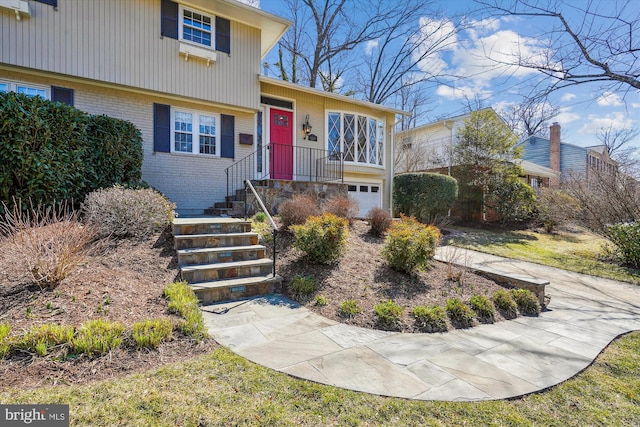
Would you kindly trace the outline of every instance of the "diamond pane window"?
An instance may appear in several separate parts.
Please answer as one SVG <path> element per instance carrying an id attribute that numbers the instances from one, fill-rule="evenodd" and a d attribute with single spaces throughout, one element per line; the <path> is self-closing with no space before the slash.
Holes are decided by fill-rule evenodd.
<path id="1" fill-rule="evenodd" d="M 328 112 L 327 117 L 328 132 L 327 147 L 330 154 L 343 153 L 343 161 L 383 166 L 384 139 L 384 123 L 373 118 L 350 113 Z"/>
<path id="2" fill-rule="evenodd" d="M 343 133 L 343 141 L 344 161 L 354 161 L 355 157 L 355 136 L 356 132 L 355 127 L 355 115 L 351 114 L 344 114 Z"/>
<path id="3" fill-rule="evenodd" d="M 378 165 L 383 165 L 384 145 L 384 123 L 379 121 L 378 124 L 378 131 L 377 135 L 378 141 Z"/>
<path id="4" fill-rule="evenodd" d="M 367 163 L 368 148 L 367 139 L 367 118 L 363 116 L 358 116 L 358 133 L 357 156 L 358 162 L 363 163 Z"/>
<path id="5" fill-rule="evenodd" d="M 336 157 L 341 151 L 341 115 L 338 113 L 328 113 L 328 148 L 329 154 L 332 158 Z"/>
<path id="6" fill-rule="evenodd" d="M 374 163 L 377 161 L 377 147 L 376 128 L 377 130 L 376 124 L 376 120 L 369 117 L 368 122 L 368 142 L 369 148 L 369 162 Z"/>

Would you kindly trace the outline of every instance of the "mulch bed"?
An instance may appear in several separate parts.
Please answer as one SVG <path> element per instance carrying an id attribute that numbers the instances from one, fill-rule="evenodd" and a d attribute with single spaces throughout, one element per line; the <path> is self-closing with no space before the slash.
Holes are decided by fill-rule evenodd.
<path id="1" fill-rule="evenodd" d="M 317 294 L 326 297 L 329 302 L 326 306 L 317 306 L 313 297 L 310 301 L 299 301 L 309 309 L 328 318 L 341 322 L 363 327 L 377 329 L 374 306 L 384 300 L 392 300 L 403 308 L 400 331 L 405 332 L 420 332 L 415 325 L 411 312 L 417 305 L 439 305 L 444 308 L 447 299 L 456 297 L 467 303 L 473 294 L 483 294 L 490 298 L 495 291 L 505 289 L 501 285 L 465 269 L 454 267 L 441 262 L 433 262 L 431 268 L 427 271 L 411 275 L 390 269 L 382 255 L 385 237 L 376 237 L 369 234 L 369 225 L 363 221 L 355 221 L 351 227 L 348 242 L 348 250 L 338 263 L 331 265 L 308 264 L 303 257 L 303 253 L 293 248 L 293 236 L 287 232 L 282 232 L 278 238 L 278 273 L 285 278 L 282 291 L 287 295 L 287 285 L 295 275 L 312 276 L 316 279 L 319 287 Z M 351 319 L 346 319 L 339 314 L 340 304 L 349 299 L 356 300 L 363 311 Z M 494 322 L 506 320 L 500 313 L 496 312 Z M 454 325 L 447 320 L 449 329 L 453 329 Z M 452 280 L 459 276 L 461 280 Z"/>

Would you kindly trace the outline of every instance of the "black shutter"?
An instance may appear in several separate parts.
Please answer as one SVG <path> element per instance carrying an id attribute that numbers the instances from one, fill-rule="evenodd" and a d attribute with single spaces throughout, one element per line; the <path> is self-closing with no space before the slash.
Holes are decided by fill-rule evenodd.
<path id="1" fill-rule="evenodd" d="M 161 0 L 161 35 L 164 36 L 175 39 L 178 39 L 178 4 L 170 0 Z"/>
<path id="2" fill-rule="evenodd" d="M 221 114 L 221 157 L 230 158 L 234 158 L 235 131 L 234 126 L 234 116 Z"/>
<path id="3" fill-rule="evenodd" d="M 170 106 L 168 105 L 158 104 L 154 103 L 154 152 L 170 152 L 171 130 Z"/>
<path id="4" fill-rule="evenodd" d="M 73 89 L 51 86 L 51 95 L 52 101 L 57 102 L 61 102 L 70 106 L 74 106 L 74 93 Z"/>
<path id="5" fill-rule="evenodd" d="M 34 1 L 38 2 L 52 6 L 55 8 L 57 8 L 58 4 L 58 0 L 36 0 Z"/>
<path id="6" fill-rule="evenodd" d="M 216 50 L 230 54 L 230 21 L 224 18 L 216 17 L 215 23 L 216 39 Z"/>

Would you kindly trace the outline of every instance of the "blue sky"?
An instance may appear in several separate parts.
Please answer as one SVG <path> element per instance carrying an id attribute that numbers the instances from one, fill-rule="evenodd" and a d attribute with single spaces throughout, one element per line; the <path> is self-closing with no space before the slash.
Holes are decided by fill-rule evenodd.
<path id="1" fill-rule="evenodd" d="M 433 85 L 426 89 L 431 100 L 432 111 L 423 119 L 421 124 L 447 116 L 453 116 L 463 113 L 466 107 L 465 96 L 472 99 L 477 95 L 486 100 L 486 105 L 500 111 L 515 102 L 519 102 L 529 91 L 528 87 L 544 78 L 534 70 L 515 67 L 497 67 L 496 63 L 486 58 L 487 51 L 497 59 L 506 58 L 516 45 L 534 56 L 540 52 L 546 40 L 539 36 L 550 21 L 528 18 L 513 17 L 496 19 L 478 15 L 468 15 L 466 20 L 473 25 L 457 34 L 454 46 L 421 65 L 427 69 L 439 68 L 448 73 L 467 77 L 452 79 L 445 85 Z M 559 114 L 552 120 L 561 123 L 563 141 L 583 146 L 595 145 L 599 143 L 595 136 L 600 128 L 626 129 L 631 128 L 640 129 L 640 91 L 634 90 L 616 91 L 604 90 L 594 84 L 584 84 L 563 89 L 552 94 L 549 99 L 553 106 L 560 108 Z M 437 19 L 462 15 L 478 6 L 472 0 L 438 0 L 436 4 L 445 14 Z M 261 0 L 260 7 L 267 12 L 286 17 L 283 2 L 279 0 Z M 640 2 L 632 2 L 627 11 L 630 17 L 637 17 L 640 9 Z M 416 25 L 434 22 L 434 17 L 416 17 Z M 607 7 L 618 0 L 595 0 L 596 5 Z M 569 9 L 563 12 L 569 20 L 578 16 Z M 574 6 L 587 5 L 587 0 L 572 0 Z M 362 46 L 362 50 L 375 49 L 375 41 L 366 46 Z M 636 137 L 632 145 L 640 147 L 640 137 Z M 266 59 L 272 63 L 276 60 L 272 52 Z"/>

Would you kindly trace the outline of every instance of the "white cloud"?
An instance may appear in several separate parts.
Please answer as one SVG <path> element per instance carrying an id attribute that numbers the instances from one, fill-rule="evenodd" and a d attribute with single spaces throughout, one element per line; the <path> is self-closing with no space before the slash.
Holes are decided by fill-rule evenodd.
<path id="1" fill-rule="evenodd" d="M 497 31 L 500 27 L 501 21 L 499 18 L 488 18 L 481 20 L 469 20 L 464 23 L 465 27 L 464 31 L 468 34 L 471 39 L 478 39 L 480 35 L 489 33 L 493 31 Z"/>
<path id="2" fill-rule="evenodd" d="M 425 17 L 421 17 L 419 21 L 420 29 L 419 35 L 412 37 L 412 42 L 418 45 L 413 54 L 413 60 L 418 60 L 418 66 L 420 70 L 427 74 L 435 76 L 443 74 L 448 66 L 447 62 L 443 59 L 443 55 L 446 51 L 451 50 L 457 41 L 457 35 L 454 23 L 446 19 L 440 20 L 436 20 Z"/>
<path id="3" fill-rule="evenodd" d="M 572 111 L 572 107 L 561 107 L 558 114 L 552 119 L 562 125 L 566 125 L 567 124 L 581 119 L 580 115 Z"/>
<path id="4" fill-rule="evenodd" d="M 604 128 L 606 129 L 610 128 L 616 130 L 630 129 L 634 127 L 634 122 L 629 115 L 622 112 L 614 112 L 604 116 L 600 115 L 590 114 L 582 127 L 578 132 L 581 134 L 596 135 L 599 130 Z"/>
<path id="5" fill-rule="evenodd" d="M 454 100 L 465 99 L 474 99 L 477 95 L 483 99 L 489 98 L 491 96 L 491 92 L 484 90 L 480 88 L 476 88 L 468 86 L 451 87 L 449 86 L 441 85 L 436 89 L 436 94 L 439 96 Z"/>
<path id="6" fill-rule="evenodd" d="M 373 50 L 379 47 L 379 40 L 371 40 L 366 42 L 364 47 L 366 56 L 371 56 Z"/>
<path id="7" fill-rule="evenodd" d="M 567 93 L 563 95 L 560 100 L 563 102 L 567 102 L 572 100 L 576 98 L 577 97 L 575 94 L 571 93 Z"/>
<path id="8" fill-rule="evenodd" d="M 623 104 L 622 100 L 618 94 L 611 92 L 604 92 L 597 100 L 597 104 L 601 106 L 622 106 Z"/>
<path id="9" fill-rule="evenodd" d="M 631 103 L 632 108 L 640 108 L 640 103 Z"/>

